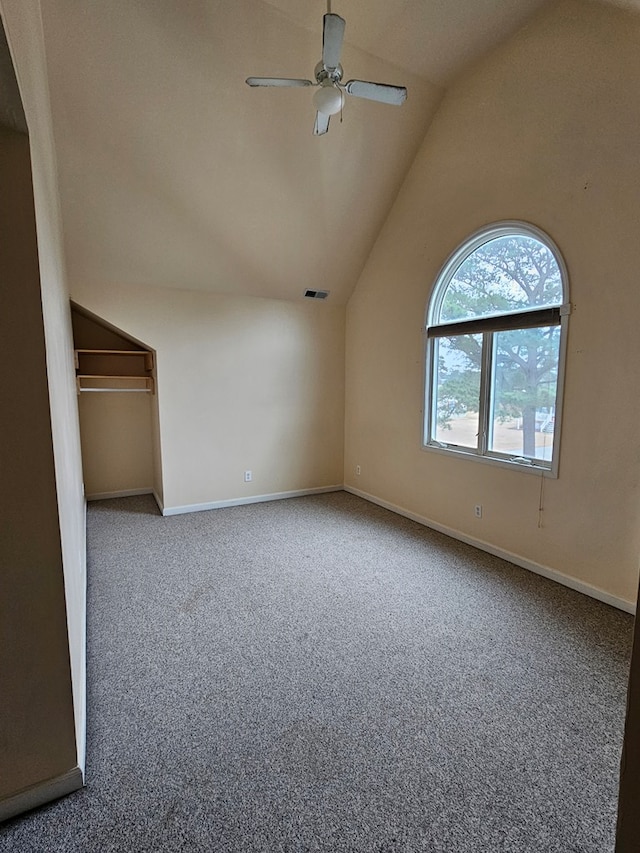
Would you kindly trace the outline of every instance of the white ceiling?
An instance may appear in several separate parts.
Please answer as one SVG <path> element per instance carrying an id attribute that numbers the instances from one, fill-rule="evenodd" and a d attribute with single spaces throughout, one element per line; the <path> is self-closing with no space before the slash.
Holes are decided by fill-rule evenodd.
<path id="1" fill-rule="evenodd" d="M 327 136 L 312 136 L 314 113 L 309 89 L 250 89 L 244 82 L 247 75 L 311 77 L 321 52 L 322 16 L 327 6 L 320 0 L 58 0 L 42 4 L 68 271 L 72 282 L 143 284 L 292 299 L 300 299 L 305 288 L 330 289 L 332 302 L 347 300 L 436 109 L 447 82 L 525 22 L 547 0 L 335 0 L 331 6 L 348 21 L 342 60 L 346 76 L 408 86 L 408 100 L 401 108 L 348 98 L 342 123 L 334 116 Z"/>

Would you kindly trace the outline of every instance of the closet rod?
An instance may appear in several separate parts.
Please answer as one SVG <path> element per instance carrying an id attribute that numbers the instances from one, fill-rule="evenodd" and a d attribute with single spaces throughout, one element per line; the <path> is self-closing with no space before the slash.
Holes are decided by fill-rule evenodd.
<path id="1" fill-rule="evenodd" d="M 89 388 L 81 387 L 79 392 L 84 393 L 90 392 L 93 393 L 151 393 L 151 389 L 147 388 Z"/>

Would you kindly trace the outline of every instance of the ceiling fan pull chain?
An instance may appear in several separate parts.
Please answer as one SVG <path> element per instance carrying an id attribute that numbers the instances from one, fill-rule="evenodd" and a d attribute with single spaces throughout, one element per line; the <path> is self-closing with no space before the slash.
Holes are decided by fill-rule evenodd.
<path id="1" fill-rule="evenodd" d="M 327 0 L 327 14 L 331 14 L 332 13 L 331 6 L 331 0 Z"/>

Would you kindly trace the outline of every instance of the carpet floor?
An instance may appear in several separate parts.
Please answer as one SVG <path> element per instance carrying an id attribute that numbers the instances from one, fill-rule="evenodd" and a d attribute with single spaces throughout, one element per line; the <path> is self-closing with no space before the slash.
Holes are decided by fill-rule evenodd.
<path id="1" fill-rule="evenodd" d="M 88 694 L 87 786 L 82 791 L 2 825 L 0 852 L 206 851 L 210 853 L 308 853 L 612 853 L 632 622 L 628 615 L 340 491 L 332 494 L 162 518 L 148 496 L 99 502 L 89 505 Z"/>

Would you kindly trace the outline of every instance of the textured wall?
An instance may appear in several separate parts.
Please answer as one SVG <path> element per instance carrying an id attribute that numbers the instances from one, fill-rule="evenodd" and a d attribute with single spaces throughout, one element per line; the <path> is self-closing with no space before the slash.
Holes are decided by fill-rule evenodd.
<path id="1" fill-rule="evenodd" d="M 106 494 L 130 491 L 155 490 L 160 497 L 162 491 L 155 488 L 160 478 L 160 466 L 155 465 L 154 446 L 157 418 L 156 396 L 146 393 L 83 392 L 79 396 L 78 402 L 85 492 L 89 499 Z M 130 351 L 145 349 L 141 342 L 135 342 L 97 322 L 95 318 L 83 314 L 74 307 L 72 311 L 73 338 L 75 349 Z M 144 375 L 142 359 L 117 356 L 101 356 L 97 358 L 85 353 L 82 357 L 82 369 L 88 373 Z"/>
<path id="2" fill-rule="evenodd" d="M 164 502 L 166 508 L 341 484 L 343 473 L 344 376 L 344 309 L 326 304 L 225 296 L 159 288 L 127 287 L 93 287 L 84 281 L 72 284 L 72 297 L 80 305 L 154 348 L 157 356 L 157 380 Z M 253 482 L 244 483 L 244 470 L 253 471 Z"/>
<path id="3" fill-rule="evenodd" d="M 625 740 L 621 766 L 616 853 L 634 853 L 640 848 L 640 812 L 637 807 L 640 794 L 640 628 L 636 621 L 629 686 Z"/>
<path id="4" fill-rule="evenodd" d="M 0 680 L 3 686 L 0 695 L 0 799 L 68 771 L 77 764 L 61 548 L 50 415 L 28 137 L 0 130 L 0 254 L 2 258 L 0 330 L 0 384 L 2 388 L 3 410 L 0 446 L 1 491 L 0 496 L 0 585 Z"/>
<path id="5" fill-rule="evenodd" d="M 56 164 L 52 139 L 46 67 L 39 2 L 24 3 L 19 0 L 0 0 L 0 7 L 16 69 L 16 73 L 30 134 L 32 183 L 28 184 L 30 197 L 35 201 L 35 208 L 42 311 L 44 326 L 46 368 L 55 472 L 55 481 L 65 597 L 69 652 L 71 664 L 73 703 L 71 721 L 75 720 L 77 764 L 84 768 L 85 730 L 85 628 L 86 572 L 84 509 L 79 433 L 73 364 L 73 349 L 59 210 Z M 37 699 L 38 692 L 36 688 L 31 695 Z"/>
<path id="6" fill-rule="evenodd" d="M 152 490 L 154 486 L 154 473 L 152 427 L 152 396 L 146 393 L 82 393 L 79 402 L 79 408 L 85 493 L 89 499 L 96 495 L 133 490 Z"/>
<path id="7" fill-rule="evenodd" d="M 640 544 L 640 458 L 637 431 L 640 413 L 636 374 L 640 353 L 637 319 L 640 313 L 640 243 L 637 238 L 637 207 L 640 194 L 640 116 L 637 93 L 640 88 L 640 18 L 614 9 L 568 0 L 550 8 L 458 82 L 448 92 L 376 244 L 349 305 L 347 319 L 346 483 L 453 529 L 580 580 L 630 602 L 636 599 Z M 465 237 L 487 223 L 506 219 L 528 220 L 548 232 L 560 247 L 568 266 L 573 313 L 570 322 L 559 480 L 545 480 L 542 521 L 539 527 L 540 477 L 440 455 L 421 449 L 424 370 L 422 327 L 433 280 L 447 257 Z M 483 519 L 474 518 L 473 506 L 484 504 Z"/>

